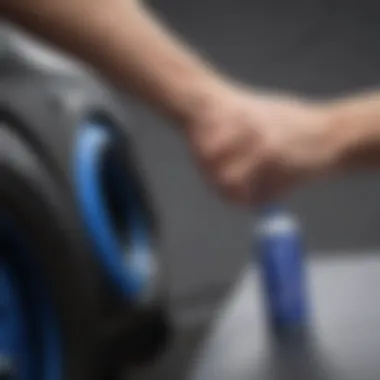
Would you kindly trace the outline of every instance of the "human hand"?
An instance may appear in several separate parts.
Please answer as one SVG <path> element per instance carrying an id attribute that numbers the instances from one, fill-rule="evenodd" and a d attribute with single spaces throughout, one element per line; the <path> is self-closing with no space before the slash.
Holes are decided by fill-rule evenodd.
<path id="1" fill-rule="evenodd" d="M 318 103 L 312 103 L 288 97 L 264 95 L 257 94 L 249 90 L 233 86 L 226 86 L 217 92 L 210 102 L 200 106 L 189 120 L 185 129 L 191 149 L 197 159 L 200 168 L 221 193 L 236 202 L 244 204 L 264 203 L 282 195 L 296 185 L 328 173 L 332 170 L 339 150 L 339 146 L 330 128 L 328 107 Z"/>

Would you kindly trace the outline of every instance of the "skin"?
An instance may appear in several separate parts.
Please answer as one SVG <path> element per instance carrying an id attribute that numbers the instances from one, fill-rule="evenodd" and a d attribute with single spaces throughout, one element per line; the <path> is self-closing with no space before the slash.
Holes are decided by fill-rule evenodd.
<path id="1" fill-rule="evenodd" d="M 3 17 L 85 61 L 101 74 L 122 89 L 136 95 L 167 117 L 173 120 L 178 129 L 185 137 L 200 169 L 208 180 L 226 197 L 240 204 L 249 205 L 268 202 L 285 193 L 300 183 L 322 177 L 336 175 L 344 171 L 376 167 L 380 165 L 380 95 L 376 93 L 366 94 L 325 102 L 313 102 L 279 94 L 265 94 L 236 82 L 219 71 L 188 46 L 177 35 L 161 22 L 144 3 L 136 0 L 0 0 L 0 12 Z"/>

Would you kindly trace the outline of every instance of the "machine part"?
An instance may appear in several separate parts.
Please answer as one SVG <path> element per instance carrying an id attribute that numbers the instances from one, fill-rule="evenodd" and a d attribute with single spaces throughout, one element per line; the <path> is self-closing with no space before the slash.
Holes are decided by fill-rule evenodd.
<path id="1" fill-rule="evenodd" d="M 100 324 L 97 312 L 100 304 L 99 285 L 94 269 L 92 255 L 81 242 L 74 213 L 69 200 L 54 182 L 43 164 L 33 150 L 10 125 L 2 124 L 0 128 L 0 212 L 5 217 L 0 218 L 0 246 L 2 294 L 0 302 L 2 306 L 0 339 L 3 376 L 13 379 L 50 380 L 95 380 L 98 363 L 94 359 L 98 350 L 98 329 Z"/>
<path id="2" fill-rule="evenodd" d="M 137 191 L 133 178 L 129 175 L 129 171 L 121 151 L 117 136 L 110 127 L 99 123 L 87 122 L 79 128 L 74 155 L 74 173 L 76 192 L 80 210 L 98 258 L 115 288 L 132 302 L 137 302 L 150 300 L 154 294 L 158 270 L 153 251 L 149 218 L 146 214 L 146 207 L 142 204 L 142 200 Z"/>
<path id="3" fill-rule="evenodd" d="M 65 348 L 62 379 L 67 380 L 89 380 L 100 379 L 124 365 L 128 368 L 145 363 L 157 357 L 167 345 L 171 333 L 161 270 L 156 262 L 157 236 L 155 215 L 144 191 L 144 186 L 132 158 L 133 152 L 125 146 L 129 144 L 129 132 L 122 129 L 124 124 L 112 101 L 102 93 L 75 82 L 50 77 L 39 81 L 14 78 L 6 82 L 7 91 L 0 94 L 0 113 L 3 122 L 0 126 L 0 210 L 5 206 L 23 222 L 28 233 L 37 243 L 34 253 L 43 266 L 59 318 Z M 56 99 L 60 107 L 51 108 L 51 99 Z"/>
<path id="4" fill-rule="evenodd" d="M 29 380 L 39 379 L 44 380 L 62 380 L 62 346 L 57 315 L 52 305 L 50 296 L 46 285 L 43 281 L 44 276 L 32 258 L 28 240 L 24 232 L 14 222 L 9 216 L 0 213 L 0 344 L 0 377 L 6 379 Z"/>

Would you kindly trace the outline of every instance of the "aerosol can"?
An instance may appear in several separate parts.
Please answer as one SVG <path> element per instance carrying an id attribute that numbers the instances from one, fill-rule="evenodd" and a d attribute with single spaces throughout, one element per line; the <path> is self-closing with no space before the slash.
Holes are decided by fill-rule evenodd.
<path id="1" fill-rule="evenodd" d="M 305 255 L 303 241 L 299 223 L 294 215 L 280 206 L 274 205 L 263 209 L 254 224 L 255 255 L 257 259 L 260 270 L 262 288 L 269 324 L 276 331 L 303 331 L 308 321 L 308 315 L 305 267 Z"/>

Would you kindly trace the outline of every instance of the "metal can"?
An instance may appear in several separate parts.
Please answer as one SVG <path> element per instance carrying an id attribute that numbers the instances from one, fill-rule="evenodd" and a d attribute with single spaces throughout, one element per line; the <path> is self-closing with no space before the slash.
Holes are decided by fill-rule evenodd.
<path id="1" fill-rule="evenodd" d="M 306 326 L 307 314 L 305 280 L 305 264 L 303 244 L 299 224 L 295 217 L 290 213 L 282 210 L 281 208 L 274 207 L 265 210 L 261 215 L 256 226 L 256 246 L 258 250 L 258 259 L 262 283 L 262 288 L 269 321 L 271 325 L 277 329 L 287 330 Z"/>

